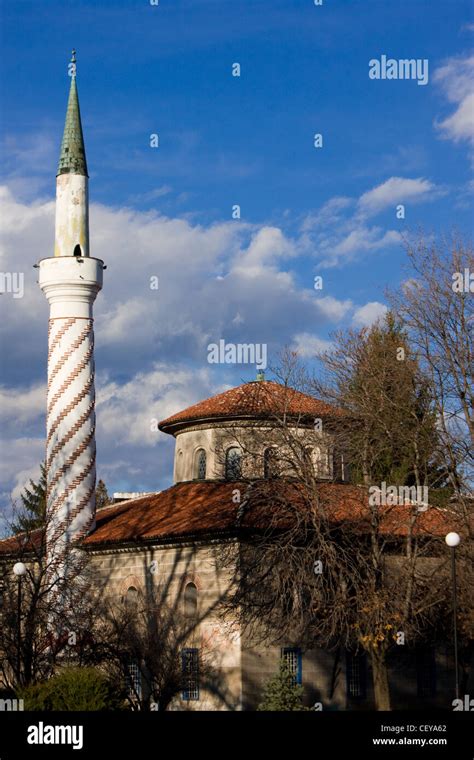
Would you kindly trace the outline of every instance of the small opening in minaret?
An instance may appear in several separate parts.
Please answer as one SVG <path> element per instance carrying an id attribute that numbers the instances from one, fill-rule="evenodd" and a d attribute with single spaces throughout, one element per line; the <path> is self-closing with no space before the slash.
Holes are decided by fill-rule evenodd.
<path id="1" fill-rule="evenodd" d="M 81 248 L 79 244 L 77 244 L 74 249 L 74 256 L 82 256 L 82 253 Z"/>

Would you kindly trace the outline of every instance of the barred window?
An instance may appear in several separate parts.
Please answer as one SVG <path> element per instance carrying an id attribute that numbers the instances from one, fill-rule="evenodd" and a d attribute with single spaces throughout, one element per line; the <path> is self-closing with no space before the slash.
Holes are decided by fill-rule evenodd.
<path id="1" fill-rule="evenodd" d="M 184 472 L 183 473 L 184 461 L 183 452 L 184 451 L 180 450 L 177 452 L 176 461 L 176 479 L 179 483 L 183 478 Z"/>
<path id="2" fill-rule="evenodd" d="M 204 449 L 199 449 L 196 454 L 195 467 L 195 477 L 200 480 L 206 479 L 206 453 Z"/>
<path id="3" fill-rule="evenodd" d="M 241 450 L 237 447 L 232 447 L 227 450 L 226 454 L 225 471 L 225 476 L 227 480 L 235 480 L 241 477 Z"/>
<path id="4" fill-rule="evenodd" d="M 302 653 L 300 647 L 286 647 L 281 650 L 281 655 L 293 677 L 293 681 L 294 685 L 302 685 Z"/>
<path id="5" fill-rule="evenodd" d="M 181 652 L 182 662 L 182 680 L 183 684 L 182 691 L 182 699 L 186 701 L 194 701 L 199 700 L 199 650 L 196 648 L 186 648 Z"/>
<path id="6" fill-rule="evenodd" d="M 362 700 L 366 698 L 366 657 L 364 653 L 354 653 L 348 652 L 346 655 L 346 681 L 347 697 L 351 699 L 358 699 Z"/>
<path id="7" fill-rule="evenodd" d="M 142 677 L 139 665 L 134 659 L 130 659 L 127 665 L 126 674 L 126 688 L 129 695 L 140 700 L 142 696 Z"/>

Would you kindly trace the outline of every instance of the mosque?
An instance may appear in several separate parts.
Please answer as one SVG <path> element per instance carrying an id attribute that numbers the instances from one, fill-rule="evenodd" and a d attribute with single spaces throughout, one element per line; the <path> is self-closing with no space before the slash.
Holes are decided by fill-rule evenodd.
<path id="1" fill-rule="evenodd" d="M 302 437 L 312 470 L 339 520 L 361 508 L 366 496 L 361 488 L 350 484 L 348 468 L 330 435 L 331 425 L 316 426 L 315 420 L 337 422 L 338 410 L 308 395 L 265 378 L 262 371 L 250 381 L 173 414 L 159 423 L 159 430 L 175 439 L 173 486 L 164 491 L 123 501 L 95 511 L 96 469 L 93 304 L 102 287 L 106 263 L 89 255 L 88 174 L 76 80 L 76 62 L 73 56 L 68 104 L 57 177 L 55 255 L 39 262 L 39 284 L 50 306 L 47 408 L 47 552 L 57 577 L 67 577 L 67 544 L 79 540 L 100 573 L 107 578 L 107 591 L 120 604 L 144 594 L 150 583 L 159 584 L 170 578 L 170 595 L 180 586 L 184 588 L 183 609 L 200 616 L 190 644 L 182 651 L 183 690 L 172 702 L 172 710 L 251 710 L 257 708 L 265 682 L 276 672 L 280 658 L 286 659 L 296 682 L 304 686 L 304 702 L 328 710 L 373 708 L 373 695 L 364 655 L 343 651 L 308 650 L 292 640 L 268 647 L 254 644 L 236 622 L 220 616 L 216 602 L 229 580 L 228 569 L 222 566 L 215 548 L 225 541 L 237 541 L 242 509 L 254 484 L 273 478 L 281 442 L 273 420 L 283 413 L 296 436 Z M 403 706 L 437 698 L 449 676 L 445 653 L 425 661 L 422 669 L 413 662 L 407 663 L 408 683 L 396 682 L 395 699 Z M 200 679 L 200 660 L 205 652 L 220 676 L 218 685 L 210 686 Z M 444 536 L 445 525 L 430 526 Z M 3 541 L 1 551 L 8 552 L 8 541 Z"/>

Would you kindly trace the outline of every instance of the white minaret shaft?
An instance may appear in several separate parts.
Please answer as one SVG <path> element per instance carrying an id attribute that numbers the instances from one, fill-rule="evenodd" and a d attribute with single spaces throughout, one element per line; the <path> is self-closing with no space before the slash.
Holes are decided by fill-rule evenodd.
<path id="1" fill-rule="evenodd" d="M 72 78 L 57 178 L 55 256 L 39 261 L 39 284 L 50 304 L 48 367 L 47 418 L 47 521 L 46 536 L 47 560 L 52 580 L 67 579 L 72 545 L 95 526 L 95 492 L 96 470 L 93 303 L 102 285 L 103 261 L 89 257 L 88 200 L 88 177 L 75 75 L 74 51 L 71 66 Z"/>

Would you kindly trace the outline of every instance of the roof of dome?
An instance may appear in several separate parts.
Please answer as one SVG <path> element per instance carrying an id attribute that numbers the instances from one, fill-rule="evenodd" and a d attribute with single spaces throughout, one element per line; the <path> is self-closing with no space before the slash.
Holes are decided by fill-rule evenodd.
<path id="1" fill-rule="evenodd" d="M 248 382 L 212 397 L 199 402 L 171 416 L 159 423 L 159 429 L 165 432 L 173 433 L 192 422 L 213 419 L 271 418 L 284 412 L 295 417 L 321 417 L 338 416 L 342 415 L 342 410 L 290 387 L 272 381 L 258 380 Z"/>

